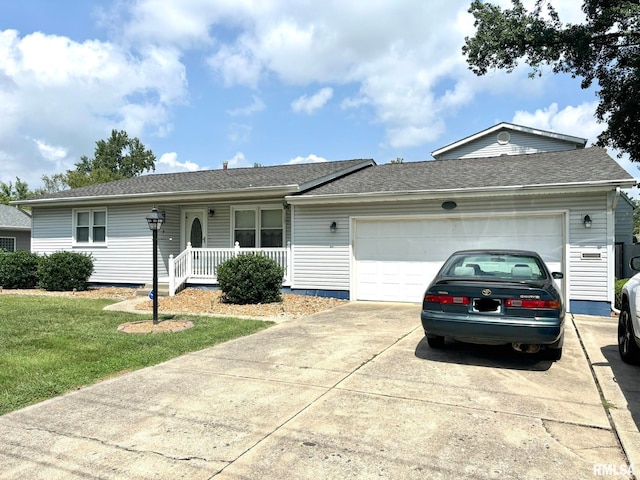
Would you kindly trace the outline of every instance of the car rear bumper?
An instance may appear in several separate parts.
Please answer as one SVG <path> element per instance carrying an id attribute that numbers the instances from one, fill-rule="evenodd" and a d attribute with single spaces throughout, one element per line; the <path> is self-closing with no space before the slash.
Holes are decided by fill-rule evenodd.
<path id="1" fill-rule="evenodd" d="M 462 341 L 477 343 L 496 344 L 517 342 L 521 343 L 549 345 L 559 340 L 562 335 L 564 326 L 564 318 L 527 318 L 513 317 L 481 316 L 441 314 L 437 312 L 422 310 L 421 319 L 425 334 L 449 337 Z"/>

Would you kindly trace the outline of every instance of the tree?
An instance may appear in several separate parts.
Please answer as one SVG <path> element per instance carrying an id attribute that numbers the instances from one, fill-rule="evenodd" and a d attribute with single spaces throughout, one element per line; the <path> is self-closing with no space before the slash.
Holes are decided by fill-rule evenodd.
<path id="1" fill-rule="evenodd" d="M 470 69 L 479 76 L 486 74 L 490 69 L 504 69 L 511 73 L 521 59 L 533 69 L 530 76 L 542 75 L 542 66 L 551 65 L 554 73 L 566 73 L 582 78 L 581 87 L 586 90 L 597 80 L 599 103 L 595 115 L 599 122 L 606 123 L 607 127 L 598 138 L 597 144 L 604 147 L 608 146 L 628 153 L 632 161 L 640 161 L 640 42 L 640 3 L 636 0 L 584 0 L 582 8 L 587 17 L 584 24 L 563 24 L 549 0 L 537 0 L 531 12 L 524 8 L 521 0 L 512 0 L 512 9 L 503 9 L 490 3 L 474 0 L 468 10 L 475 18 L 476 35 L 465 38 L 463 49 Z M 546 4 L 546 15 L 542 7 Z"/>
<path id="2" fill-rule="evenodd" d="M 77 170 L 68 170 L 64 181 L 70 188 L 74 188 L 137 176 L 149 170 L 155 170 L 155 155 L 143 145 L 137 137 L 130 139 L 125 131 L 112 130 L 111 135 L 107 140 L 97 140 L 93 160 L 83 155 L 79 162 L 75 164 Z"/>
<path id="3" fill-rule="evenodd" d="M 67 178 L 65 174 L 58 173 L 51 176 L 44 175 L 41 177 L 44 184 L 44 187 L 35 190 L 35 195 L 41 195 L 58 192 L 68 187 L 66 182 Z"/>
<path id="4" fill-rule="evenodd" d="M 396 157 L 396 159 L 390 161 L 390 164 L 400 164 L 404 163 L 404 158 L 400 157 Z"/>
<path id="5" fill-rule="evenodd" d="M 15 185 L 10 182 L 8 184 L 0 181 L 0 204 L 9 204 L 10 201 L 16 200 L 20 200 L 32 197 L 33 193 L 29 191 L 28 184 L 25 182 L 21 181 L 19 177 L 16 177 Z"/>
<path id="6" fill-rule="evenodd" d="M 633 232 L 634 238 L 638 235 L 640 234 L 640 202 L 637 200 L 632 200 L 634 205 L 635 205 L 635 209 L 633 211 Z M 634 242 L 635 244 L 635 239 Z"/>

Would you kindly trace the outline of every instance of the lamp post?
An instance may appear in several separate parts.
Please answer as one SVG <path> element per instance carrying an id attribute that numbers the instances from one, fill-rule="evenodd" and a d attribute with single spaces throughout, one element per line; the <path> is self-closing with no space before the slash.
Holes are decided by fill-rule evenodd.
<path id="1" fill-rule="evenodd" d="M 163 216 L 158 211 L 156 207 L 153 207 L 151 213 L 146 216 L 146 220 L 153 235 L 153 323 L 154 325 L 158 323 L 158 269 L 157 265 L 158 259 L 157 251 L 158 237 L 158 231 L 161 227 L 164 220 Z"/>

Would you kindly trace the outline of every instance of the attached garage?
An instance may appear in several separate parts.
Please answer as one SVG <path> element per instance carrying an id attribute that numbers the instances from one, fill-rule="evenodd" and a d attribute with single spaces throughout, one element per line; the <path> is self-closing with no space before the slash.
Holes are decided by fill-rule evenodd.
<path id="1" fill-rule="evenodd" d="M 292 209 L 293 291 L 369 301 L 421 302 L 424 290 L 446 258 L 456 250 L 489 248 L 532 250 L 539 253 L 552 271 L 560 271 L 565 275 L 561 283 L 568 312 L 608 316 L 615 301 L 615 261 L 614 253 L 616 208 L 623 188 L 629 188 L 636 183 L 602 148 L 580 148 L 563 151 L 484 157 L 377 165 L 286 198 Z M 493 133 L 484 139 L 490 143 Z"/>
<path id="2" fill-rule="evenodd" d="M 352 218 L 353 251 L 352 300 L 420 302 L 425 288 L 451 253 L 457 250 L 482 248 L 534 250 L 539 253 L 552 271 L 564 271 L 566 225 L 564 213 L 543 213 L 526 215 L 490 215 L 457 217 L 363 218 Z"/>

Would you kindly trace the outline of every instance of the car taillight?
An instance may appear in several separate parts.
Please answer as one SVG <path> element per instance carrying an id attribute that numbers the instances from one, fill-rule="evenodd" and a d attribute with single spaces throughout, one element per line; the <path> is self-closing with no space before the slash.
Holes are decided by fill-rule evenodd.
<path id="1" fill-rule="evenodd" d="M 471 303 L 469 297 L 458 296 L 446 295 L 440 295 L 426 294 L 424 300 L 427 302 L 445 304 L 452 304 L 467 305 Z"/>
<path id="2" fill-rule="evenodd" d="M 506 299 L 505 302 L 506 307 L 520 308 L 539 309 L 560 309 L 560 302 L 556 300 L 523 299 Z"/>

